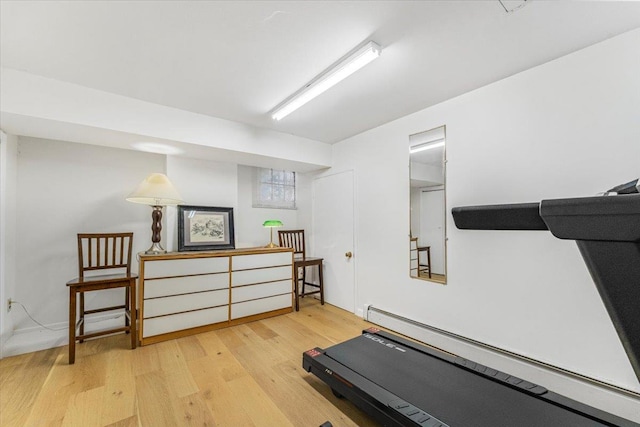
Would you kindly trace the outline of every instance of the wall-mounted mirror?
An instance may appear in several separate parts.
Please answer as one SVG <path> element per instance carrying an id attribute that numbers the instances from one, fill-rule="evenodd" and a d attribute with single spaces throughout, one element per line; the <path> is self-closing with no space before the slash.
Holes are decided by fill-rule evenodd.
<path id="1" fill-rule="evenodd" d="M 437 128 L 410 136 L 410 230 L 409 236 L 410 250 L 410 277 L 426 280 L 446 285 L 446 262 L 445 191 L 446 186 L 445 179 L 446 161 L 445 152 L 446 138 L 445 125 Z"/>

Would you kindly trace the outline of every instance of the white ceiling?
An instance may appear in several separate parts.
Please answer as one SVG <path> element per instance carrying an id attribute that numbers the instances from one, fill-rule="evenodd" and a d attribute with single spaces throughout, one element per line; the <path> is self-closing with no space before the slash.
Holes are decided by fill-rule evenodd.
<path id="1" fill-rule="evenodd" d="M 589 1 L 583 2 L 529 0 L 523 8 L 508 14 L 498 1 L 193 1 L 1 1 L 0 48 L 2 66 L 124 96 L 329 143 L 340 140 L 640 26 L 640 2 Z M 371 38 L 384 48 L 380 58 L 278 123 L 270 119 L 270 110 L 358 44 Z M 518 6 L 521 1 L 504 1 L 508 8 Z"/>

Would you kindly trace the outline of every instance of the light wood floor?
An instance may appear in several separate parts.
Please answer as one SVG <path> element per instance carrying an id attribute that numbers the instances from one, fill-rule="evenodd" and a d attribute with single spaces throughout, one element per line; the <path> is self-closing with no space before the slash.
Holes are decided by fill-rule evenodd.
<path id="1" fill-rule="evenodd" d="M 446 276 L 434 273 L 432 273 L 432 277 L 430 278 L 428 277 L 428 273 L 424 273 L 420 272 L 418 275 L 419 278 L 422 279 L 439 283 L 444 284 L 446 283 Z"/>
<path id="2" fill-rule="evenodd" d="M 433 273 L 431 278 L 429 278 L 428 279 L 428 274 L 420 274 L 420 277 L 425 278 L 427 278 L 427 280 L 429 280 L 443 284 L 446 283 L 446 277 L 443 275 Z"/>
<path id="3" fill-rule="evenodd" d="M 372 426 L 376 424 L 349 402 L 334 397 L 328 386 L 302 369 L 302 352 L 316 346 L 324 348 L 358 335 L 371 325 L 352 314 L 326 304 L 322 307 L 316 299 L 304 298 L 299 312 L 130 350 L 127 335 L 122 334 L 90 341 L 77 345 L 76 365 L 68 365 L 67 346 L 8 358 L 0 360 L 0 425 L 4 427 L 41 425 L 64 426 L 257 426 L 317 426 L 329 420 L 335 426 Z"/>

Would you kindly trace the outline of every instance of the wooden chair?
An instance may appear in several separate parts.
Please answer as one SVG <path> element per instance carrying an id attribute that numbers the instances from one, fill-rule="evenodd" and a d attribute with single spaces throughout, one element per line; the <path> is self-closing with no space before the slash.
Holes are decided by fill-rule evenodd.
<path id="1" fill-rule="evenodd" d="M 295 309 L 299 312 L 299 298 L 309 295 L 320 293 L 320 301 L 323 306 L 324 302 L 323 273 L 323 258 L 311 257 L 306 257 L 304 230 L 278 230 L 279 246 L 293 248 L 294 252 L 294 267 L 297 274 L 294 291 L 295 297 Z M 306 267 L 317 267 L 318 275 L 318 284 L 313 283 L 306 281 Z M 306 293 L 305 286 L 311 286 L 314 290 Z"/>
<path id="2" fill-rule="evenodd" d="M 69 306 L 69 364 L 73 364 L 75 360 L 75 349 L 76 341 L 82 342 L 86 339 L 119 332 L 124 332 L 131 335 L 131 348 L 135 350 L 137 341 L 136 324 L 136 274 L 131 274 L 131 264 L 133 233 L 103 233 L 99 234 L 77 234 L 79 277 L 67 282 L 70 293 Z M 118 328 L 85 334 L 85 315 L 115 310 L 124 309 L 125 315 L 125 326 Z M 122 305 L 86 310 L 85 306 L 84 293 L 121 287 L 125 287 L 125 301 Z M 77 305 L 77 298 L 79 294 L 79 311 Z M 111 274 L 91 274 L 106 272 Z M 77 312 L 79 316 L 76 322 Z"/>

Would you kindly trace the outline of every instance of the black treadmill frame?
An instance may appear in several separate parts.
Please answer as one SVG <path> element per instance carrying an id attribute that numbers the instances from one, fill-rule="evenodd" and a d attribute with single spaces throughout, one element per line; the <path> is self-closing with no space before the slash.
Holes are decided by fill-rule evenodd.
<path id="1" fill-rule="evenodd" d="M 391 392 L 376 384 L 351 369 L 332 359 L 320 347 L 303 352 L 303 368 L 314 375 L 327 384 L 338 397 L 345 397 L 383 426 L 418 426 L 421 425 L 389 406 L 390 403 L 402 399 Z M 369 328 L 361 333 L 375 335 L 386 341 L 398 344 L 429 356 L 454 365 L 458 368 L 493 380 L 505 386 L 526 394 L 533 398 L 540 399 L 557 406 L 610 426 L 629 427 L 636 427 L 640 425 L 612 414 L 600 410 L 548 390 L 540 386 L 536 386 L 532 392 L 497 378 L 490 378 L 471 367 L 481 365 L 463 358 L 440 351 L 375 328 Z M 441 420 L 444 426 L 447 420 Z"/>

